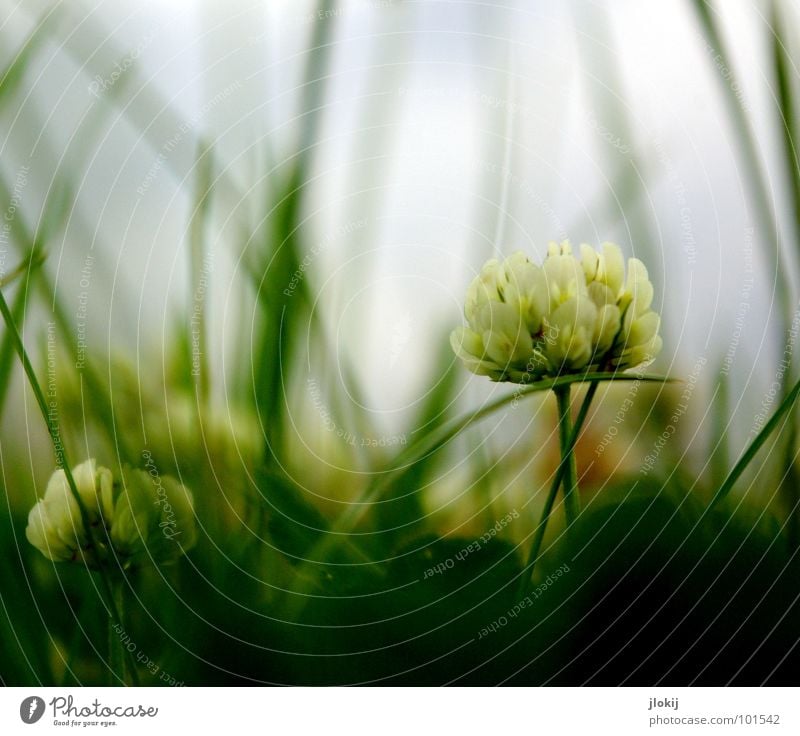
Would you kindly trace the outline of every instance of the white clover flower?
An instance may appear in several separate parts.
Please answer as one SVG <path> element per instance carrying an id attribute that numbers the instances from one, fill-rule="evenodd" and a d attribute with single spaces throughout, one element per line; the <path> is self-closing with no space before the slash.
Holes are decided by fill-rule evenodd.
<path id="1" fill-rule="evenodd" d="M 72 473 L 79 496 L 87 512 L 88 521 L 92 528 L 93 543 L 84 525 L 79 506 L 70 489 L 63 469 L 56 470 L 49 480 L 44 497 L 29 512 L 26 538 L 51 561 L 81 561 L 95 570 L 113 557 L 126 567 L 146 556 L 160 562 L 172 562 L 196 543 L 192 496 L 189 491 L 172 479 L 166 476 L 155 484 L 145 471 L 131 471 L 123 484 L 114 484 L 111 471 L 97 465 L 93 458 L 73 468 Z"/>
<path id="2" fill-rule="evenodd" d="M 49 559 L 56 561 L 74 561 L 82 557 L 91 566 L 99 564 L 103 551 L 90 548 L 88 535 L 83 522 L 78 504 L 70 490 L 64 469 L 57 469 L 49 480 L 44 497 L 30 510 L 26 532 L 27 539 Z M 74 468 L 73 477 L 80 497 L 87 511 L 89 523 L 98 529 L 110 520 L 112 512 L 113 479 L 109 469 L 97 466 L 94 459 L 90 459 Z"/>
<path id="3" fill-rule="evenodd" d="M 160 477 L 141 470 L 129 470 L 125 478 L 125 491 L 116 501 L 110 539 L 116 551 L 129 560 L 147 559 L 152 558 L 163 563 L 173 562 L 195 544 L 197 538 L 192 494 L 182 485 L 169 476 Z"/>
<path id="4" fill-rule="evenodd" d="M 599 252 L 587 245 L 580 246 L 580 259 L 576 258 L 569 243 L 550 243 L 547 256 L 540 267 L 519 251 L 503 261 L 489 260 L 468 288 L 465 305 L 466 324 L 451 333 L 451 344 L 456 354 L 473 373 L 489 376 L 492 380 L 525 383 L 542 377 L 587 371 L 631 368 L 655 357 L 661 349 L 659 316 L 650 309 L 653 297 L 653 289 L 644 266 L 638 259 L 629 258 L 626 278 L 625 262 L 620 249 L 614 244 L 604 243 Z"/>

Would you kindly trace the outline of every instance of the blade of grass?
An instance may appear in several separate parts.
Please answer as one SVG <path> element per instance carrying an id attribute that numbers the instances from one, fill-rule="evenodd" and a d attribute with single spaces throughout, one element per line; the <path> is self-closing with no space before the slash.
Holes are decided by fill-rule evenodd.
<path id="1" fill-rule="evenodd" d="M 5 403 L 11 383 L 15 352 L 13 342 L 7 330 L 0 343 L 0 415 L 3 414 Z M 27 290 L 20 288 L 16 294 L 11 308 L 12 318 L 19 324 L 25 313 Z"/>
<path id="2" fill-rule="evenodd" d="M 788 422 L 792 421 L 791 413 L 800 391 L 800 381 L 798 381 L 782 401 L 772 416 L 752 442 L 742 454 L 738 461 L 725 480 L 713 496 L 708 508 L 714 508 L 727 497 L 737 481 L 756 455 L 760 449 L 781 421 Z"/>
<path id="3" fill-rule="evenodd" d="M 467 414 L 457 419 L 414 444 L 398 458 L 399 464 L 383 472 L 378 480 L 368 488 L 361 500 L 351 503 L 348 508 L 310 550 L 306 556 L 305 565 L 328 564 L 324 558 L 339 544 L 354 532 L 355 527 L 367 511 L 381 500 L 392 482 L 401 482 L 406 472 L 415 462 L 440 450 L 461 432 L 522 397 L 551 390 L 558 387 L 582 383 L 598 383 L 604 381 L 623 381 L 638 380 L 646 382 L 670 382 L 675 379 L 662 376 L 647 376 L 619 373 L 587 373 L 547 379 L 534 383 L 496 400 L 478 410 Z M 288 606 L 288 615 L 296 615 L 308 601 L 302 589 L 295 589 L 294 604 Z M 307 583 L 311 575 L 297 575 L 301 584 Z"/>
<path id="4" fill-rule="evenodd" d="M 730 380 L 728 374 L 720 371 L 718 385 L 712 403 L 711 417 L 712 421 L 710 457 L 710 470 L 714 487 L 719 487 L 724 481 L 730 466 L 730 455 L 728 429 L 729 417 L 729 386 Z"/>
<path id="5" fill-rule="evenodd" d="M 690 0 L 700 24 L 707 36 L 710 48 L 716 52 L 718 79 L 728 113 L 740 146 L 740 152 L 750 173 L 747 177 L 760 221 L 769 244 L 773 246 L 767 249 L 773 273 L 782 325 L 782 334 L 788 335 L 788 316 L 793 312 L 788 274 L 774 212 L 770 202 L 769 193 L 770 189 L 758 151 L 755 134 L 751 128 L 740 100 L 735 91 L 739 89 L 732 71 L 731 58 L 714 17 L 708 0 Z"/>
<path id="6" fill-rule="evenodd" d="M 784 157 L 787 168 L 788 180 L 793 206 L 791 210 L 794 220 L 796 236 L 800 236 L 800 160 L 798 156 L 796 133 L 798 123 L 791 82 L 792 76 L 790 68 L 792 64 L 788 56 L 782 19 L 777 7 L 777 3 L 773 2 L 771 7 L 772 53 L 777 90 Z M 796 67 L 793 74 L 797 75 Z"/>
<path id="7" fill-rule="evenodd" d="M 206 230 L 208 225 L 213 175 L 213 162 L 209 147 L 201 143 L 198 148 L 197 161 L 197 180 L 195 196 L 195 206 L 190 217 L 189 228 L 189 262 L 191 287 L 189 313 L 190 331 L 188 365 L 193 366 L 195 358 L 193 346 L 200 345 L 196 372 L 193 368 L 192 375 L 198 372 L 196 384 L 200 400 L 204 405 L 208 401 L 210 389 L 207 334 L 205 326 L 205 299 L 201 294 L 202 281 L 204 277 L 206 250 Z"/>
<path id="8" fill-rule="evenodd" d="M 789 68 L 792 64 L 786 46 L 783 20 L 778 10 L 777 3 L 773 2 L 771 8 L 772 50 L 777 88 L 784 154 L 783 159 L 786 163 L 787 175 L 793 205 L 790 209 L 793 213 L 795 238 L 800 239 L 800 164 L 797 147 L 797 116 L 791 84 L 792 75 Z M 792 548 L 797 549 L 800 544 L 800 477 L 794 461 L 794 454 L 797 443 L 797 432 L 795 424 L 791 423 L 783 444 L 781 476 L 781 492 L 788 512 L 787 537 Z M 797 72 L 796 66 L 794 70 L 795 76 Z"/>
<path id="9" fill-rule="evenodd" d="M 417 492 L 407 492 L 407 489 L 421 489 L 434 469 L 433 456 L 429 455 L 420 458 L 410 466 L 405 474 L 403 487 L 397 484 L 389 492 L 386 497 L 391 503 L 383 504 L 376 509 L 378 527 L 384 529 L 395 529 L 400 536 L 406 535 L 427 519 Z M 458 373 L 455 369 L 456 364 L 448 340 L 444 339 L 439 342 L 443 346 L 437 359 L 433 364 L 432 379 L 424 384 L 433 386 L 413 425 L 415 434 L 425 434 L 429 428 L 441 423 L 446 418 L 456 390 Z"/>
<path id="10" fill-rule="evenodd" d="M 268 216 L 271 220 L 262 241 L 268 253 L 274 245 L 275 249 L 260 268 L 254 269 L 258 281 L 255 285 L 257 303 L 260 307 L 255 333 L 251 342 L 254 346 L 252 382 L 252 394 L 265 438 L 265 460 L 270 465 L 282 456 L 285 428 L 284 392 L 290 376 L 299 324 L 308 304 L 305 281 L 300 279 L 296 291 L 284 294 L 295 275 L 300 269 L 300 245 L 297 231 L 299 226 L 300 191 L 299 174 L 295 169 L 282 197 Z"/>
<path id="11" fill-rule="evenodd" d="M 87 358 L 81 373 L 81 381 L 86 381 L 88 393 L 93 397 L 92 405 L 108 435 L 111 442 L 124 462 L 137 463 L 139 458 L 131 453 L 126 433 L 117 431 L 109 392 Z M 16 248 L 23 258 L 34 264 L 46 258 L 44 246 L 48 239 L 59 227 L 59 222 L 51 218 L 35 235 L 30 233 L 26 225 L 18 213 L 10 222 L 10 233 Z M 32 285 L 37 286 L 45 303 L 52 310 L 53 316 L 62 334 L 68 335 L 74 328 L 61 301 L 54 298 L 55 289 L 45 268 L 35 268 L 26 276 L 22 289 L 27 293 Z M 11 193 L 6 183 L 0 177 L 0 201 L 10 201 Z M 77 346 L 73 341 L 67 341 L 71 359 L 77 363 L 79 358 Z M 24 306 L 21 322 L 24 322 L 26 309 Z M 66 213 L 69 209 L 65 208 L 57 212 Z M 57 197 L 59 203 L 64 197 Z"/>
<path id="12" fill-rule="evenodd" d="M 575 384 L 608 381 L 626 381 L 637 380 L 660 383 L 671 382 L 676 379 L 663 376 L 638 376 L 633 374 L 615 373 L 587 373 L 545 379 L 516 390 L 511 394 L 502 397 L 474 412 L 470 412 L 433 431 L 429 435 L 412 445 L 399 455 L 394 467 L 382 472 L 379 480 L 374 483 L 367 496 L 380 496 L 387 482 L 391 482 L 391 477 L 400 478 L 408 467 L 422 457 L 438 451 L 463 430 L 519 399 L 529 395 L 551 390 L 558 387 Z M 368 504 L 374 502 L 367 499 L 361 504 Z"/>
<path id="13" fill-rule="evenodd" d="M 0 105 L 4 104 L 6 98 L 12 96 L 18 88 L 27 70 L 30 66 L 31 61 L 43 42 L 47 40 L 49 30 L 48 26 L 58 20 L 60 12 L 59 6 L 55 5 L 46 12 L 22 44 L 0 79 Z"/>
<path id="14" fill-rule="evenodd" d="M 62 441 L 60 428 L 57 416 L 52 416 L 30 360 L 4 295 L 0 290 L 0 311 L 35 398 L 48 429 L 54 448 L 57 466 L 64 470 L 69 489 L 79 508 L 81 520 L 91 546 L 98 549 L 98 542 L 85 505 L 78 491 L 66 454 L 66 450 Z M 108 613 L 114 624 L 121 625 L 121 617 L 113 596 L 110 574 L 101 566 L 98 571 Z M 132 666 L 132 680 L 138 685 L 138 678 L 132 656 L 128 651 L 128 658 Z"/>
<path id="15" fill-rule="evenodd" d="M 40 253 L 36 254 L 32 253 L 30 257 L 16 266 L 0 280 L 0 288 L 4 288 L 19 277 L 27 273 L 32 269 L 42 264 L 45 259 L 44 254 Z"/>

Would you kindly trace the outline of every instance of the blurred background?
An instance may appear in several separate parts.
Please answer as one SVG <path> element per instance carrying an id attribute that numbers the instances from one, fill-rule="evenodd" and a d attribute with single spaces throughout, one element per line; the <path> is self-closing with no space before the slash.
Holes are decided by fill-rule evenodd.
<path id="1" fill-rule="evenodd" d="M 42 384 L 54 390 L 70 459 L 94 457 L 117 473 L 124 463 L 141 466 L 144 450 L 194 491 L 201 543 L 177 568 L 141 571 L 131 586 L 132 625 L 139 647 L 180 683 L 446 681 L 474 673 L 474 681 L 617 682 L 633 670 L 646 682 L 778 678 L 797 640 L 783 630 L 798 599 L 780 581 L 796 572 L 798 486 L 794 419 L 790 416 L 749 466 L 713 530 L 701 510 L 797 380 L 799 181 L 795 144 L 798 134 L 797 4 L 775 0 L 501 4 L 420 0 L 330 0 L 326 2 L 22 2 L 0 2 L 0 280 Z M 649 576 L 661 575 L 676 552 L 712 562 L 687 584 L 689 562 L 669 589 L 700 590 L 713 580 L 727 606 L 741 593 L 756 657 L 752 672 L 734 667 L 736 632 L 709 645 L 703 616 L 686 646 L 698 659 L 610 667 L 617 639 L 596 646 L 598 660 L 579 659 L 608 627 L 587 617 L 599 599 L 577 576 L 548 606 L 567 606 L 575 668 L 566 672 L 531 649 L 506 663 L 496 657 L 532 630 L 507 628 L 507 640 L 461 658 L 462 625 L 484 604 L 504 611 L 558 459 L 555 402 L 543 393 L 507 405 L 445 442 L 440 429 L 514 391 L 466 372 L 449 349 L 448 333 L 461 322 L 465 289 L 485 260 L 522 250 L 539 260 L 552 240 L 597 245 L 608 240 L 647 263 L 662 318 L 663 351 L 650 371 L 677 377 L 679 384 L 602 384 L 577 451 L 587 530 L 640 530 L 642 543 L 663 537 L 675 544 L 645 557 L 596 540 L 595 562 L 650 559 Z M 5 330 L 0 345 L 3 580 L 0 640 L 9 656 L 0 673 L 9 684 L 104 681 L 104 662 L 89 630 L 101 607 L 87 572 L 52 565 L 26 545 L 25 518 L 55 466 L 49 437 Z M 486 558 L 464 565 L 439 588 L 420 592 L 424 572 L 512 514 Z M 420 641 L 450 624 L 458 631 L 434 668 Z M 571 542 L 554 523 L 546 547 L 556 568 Z M 782 588 L 770 624 L 754 608 Z M 633 633 L 663 622 L 648 608 Z M 536 636 L 543 651 L 558 636 L 546 627 Z M 691 607 L 676 603 L 675 621 L 685 622 Z M 598 520 L 618 501 L 613 523 Z M 743 589 L 752 578 L 767 587 Z"/>

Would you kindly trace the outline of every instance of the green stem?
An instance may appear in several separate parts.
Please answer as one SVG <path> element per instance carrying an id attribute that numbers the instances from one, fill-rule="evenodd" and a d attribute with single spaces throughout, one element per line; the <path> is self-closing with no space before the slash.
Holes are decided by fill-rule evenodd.
<path id="1" fill-rule="evenodd" d="M 563 483 L 564 491 L 564 506 L 568 525 L 573 524 L 580 514 L 580 503 L 577 478 L 577 467 L 571 439 L 572 429 L 570 411 L 570 385 L 555 387 L 554 390 L 558 405 L 559 419 L 559 438 L 561 453 L 561 464 L 565 466 Z"/>
<path id="2" fill-rule="evenodd" d="M 531 549 L 522 573 L 518 598 L 524 596 L 526 588 L 533 575 L 534 568 L 539 556 L 549 518 L 552 512 L 556 496 L 565 474 L 568 466 L 562 457 L 554 476 L 545 503 L 540 521 L 535 531 Z M 569 449 L 571 453 L 576 443 L 597 390 L 599 383 L 595 382 L 590 384 L 589 388 L 581 406 L 569 439 Z"/>
<path id="3" fill-rule="evenodd" d="M 127 685 L 126 650 L 123 639 L 126 633 L 124 611 L 124 596 L 123 580 L 121 576 L 115 576 L 112 582 L 112 594 L 120 617 L 118 625 L 109 616 L 108 621 L 109 667 L 110 685 L 115 686 L 119 684 Z"/>
<path id="4" fill-rule="evenodd" d="M 592 372 L 583 374 L 568 375 L 545 379 L 528 385 L 500 398 L 478 410 L 447 423 L 426 435 L 423 439 L 412 444 L 394 460 L 393 467 L 375 474 L 372 481 L 358 500 L 351 503 L 330 528 L 306 553 L 304 564 L 307 568 L 317 564 L 325 564 L 326 559 L 336 547 L 345 543 L 350 533 L 374 504 L 379 503 L 393 483 L 402 483 L 405 473 L 415 462 L 438 451 L 463 431 L 508 405 L 526 396 L 577 383 L 597 384 L 601 382 L 637 381 L 642 382 L 667 383 L 676 380 L 665 376 L 651 376 L 611 372 Z M 311 599 L 306 593 L 314 576 L 306 569 L 295 577 L 301 584 L 291 592 L 285 615 L 296 618 Z"/>
<path id="5" fill-rule="evenodd" d="M 4 295 L 0 289 L 0 311 L 15 349 L 19 357 L 35 398 L 49 431 L 56 455 L 57 464 L 64 472 L 71 493 L 77 504 L 83 526 L 86 531 L 89 547 L 96 550 L 100 548 L 85 505 L 77 489 L 64 448 L 57 419 L 51 416 L 46 399 L 37 378 L 10 309 Z M 120 624 L 120 617 L 114 597 L 109 572 L 101 566 L 98 571 L 110 619 L 115 624 Z M 136 679 L 134 674 L 134 684 Z"/>

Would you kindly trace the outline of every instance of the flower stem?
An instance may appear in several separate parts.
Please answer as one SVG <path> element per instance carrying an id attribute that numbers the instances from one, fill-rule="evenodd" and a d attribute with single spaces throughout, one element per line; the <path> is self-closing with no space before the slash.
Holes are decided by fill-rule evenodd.
<path id="1" fill-rule="evenodd" d="M 128 685 L 126 661 L 126 649 L 123 643 L 123 638 L 126 634 L 124 610 L 124 593 L 123 580 L 121 576 L 114 576 L 111 584 L 113 597 L 119 616 L 119 622 L 115 623 L 112 618 L 108 618 L 109 673 L 110 685 L 115 686 L 119 684 Z"/>
<path id="2" fill-rule="evenodd" d="M 568 465 L 562 452 L 562 458 L 554 475 L 542 513 L 540 521 L 535 531 L 531 549 L 521 577 L 519 592 L 519 598 L 525 595 L 525 590 L 533 574 L 534 568 L 539 556 L 546 529 L 558 490 L 567 471 Z M 592 382 L 583 401 L 569 438 L 569 450 L 571 454 L 579 435 L 598 387 L 599 382 Z"/>
<path id="3" fill-rule="evenodd" d="M 564 505 L 568 526 L 575 522 L 580 513 L 580 501 L 578 492 L 577 467 L 571 439 L 572 431 L 570 409 L 570 385 L 556 387 L 554 390 L 557 400 L 559 415 L 559 437 L 561 452 L 561 464 L 565 467 L 563 484 L 564 490 Z"/>

